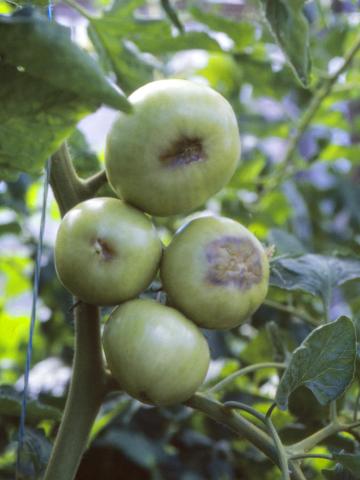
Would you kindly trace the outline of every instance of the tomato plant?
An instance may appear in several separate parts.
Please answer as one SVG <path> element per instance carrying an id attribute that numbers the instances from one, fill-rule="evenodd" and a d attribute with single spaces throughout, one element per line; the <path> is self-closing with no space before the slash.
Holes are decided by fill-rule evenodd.
<path id="1" fill-rule="evenodd" d="M 163 0 L 29 2 L 0 0 L 0 288 L 0 479 L 91 480 L 100 478 L 237 480 L 241 478 L 292 479 L 357 479 L 360 466 L 359 377 L 359 117 L 359 15 L 356 1 L 310 1 L 174 2 Z"/>

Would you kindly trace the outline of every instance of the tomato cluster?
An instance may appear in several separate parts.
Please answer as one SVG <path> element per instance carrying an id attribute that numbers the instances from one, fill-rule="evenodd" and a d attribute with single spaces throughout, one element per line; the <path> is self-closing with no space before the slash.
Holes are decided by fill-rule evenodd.
<path id="1" fill-rule="evenodd" d="M 59 228 L 55 246 L 55 265 L 60 280 L 69 291 L 86 303 L 98 305 L 117 305 L 105 326 L 103 337 L 104 351 L 110 370 L 126 392 L 143 402 L 159 405 L 169 405 L 187 400 L 202 383 L 208 370 L 210 356 L 207 342 L 198 327 L 213 328 L 232 328 L 240 324 L 260 306 L 267 294 L 269 271 L 268 259 L 263 247 L 253 234 L 236 221 L 218 216 L 208 216 L 195 219 L 183 226 L 175 235 L 169 246 L 164 249 L 148 214 L 164 216 L 178 213 L 185 214 L 202 204 L 225 185 L 233 174 L 240 156 L 240 141 L 236 118 L 229 103 L 214 90 L 183 80 L 162 80 L 145 85 L 130 96 L 134 111 L 131 115 L 121 114 L 109 134 L 106 153 L 106 172 L 111 187 L 120 198 L 94 198 L 81 203 L 66 214 Z M 158 271 L 168 299 L 168 305 L 137 297 L 148 287 Z"/>

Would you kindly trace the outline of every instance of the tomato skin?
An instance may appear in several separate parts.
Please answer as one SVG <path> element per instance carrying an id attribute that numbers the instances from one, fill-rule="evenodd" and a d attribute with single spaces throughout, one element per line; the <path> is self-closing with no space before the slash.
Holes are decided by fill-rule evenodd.
<path id="1" fill-rule="evenodd" d="M 195 325 L 176 310 L 158 303 L 152 300 L 142 299 L 136 299 L 122 304 L 114 310 L 105 326 L 103 337 L 103 346 L 108 365 L 110 370 L 122 389 L 135 398 L 145 403 L 156 405 L 173 405 L 184 401 L 191 397 L 204 380 L 209 364 L 210 356 L 207 342 L 199 329 Z"/>
<path id="2" fill-rule="evenodd" d="M 191 221 L 179 229 L 169 246 L 164 251 L 160 271 L 163 286 L 169 297 L 170 303 L 201 327 L 213 329 L 226 329 L 233 328 L 244 322 L 261 304 L 267 295 L 269 276 L 269 262 L 264 248 L 252 233 L 238 222 L 224 217 L 206 216 Z"/>
<path id="3" fill-rule="evenodd" d="M 145 214 L 118 199 L 102 197 L 87 200 L 78 204 L 65 215 L 59 227 L 55 244 L 55 265 L 58 276 L 62 284 L 74 295 L 86 303 L 98 305 L 116 305 L 121 302 L 135 297 L 149 285 L 157 272 L 162 252 L 162 245 L 155 228 L 149 219 Z"/>
<path id="4" fill-rule="evenodd" d="M 214 194 L 226 185 L 234 173 L 240 157 L 240 138 L 236 116 L 229 102 L 217 92 L 209 87 L 186 80 L 178 79 L 164 79 L 151 82 L 139 88 L 128 98 L 134 108 L 131 115 L 120 113 L 113 125 L 107 138 L 105 157 L 105 166 L 109 182 L 116 195 L 142 210 L 152 215 L 163 216 L 186 213 L 203 204 Z"/>

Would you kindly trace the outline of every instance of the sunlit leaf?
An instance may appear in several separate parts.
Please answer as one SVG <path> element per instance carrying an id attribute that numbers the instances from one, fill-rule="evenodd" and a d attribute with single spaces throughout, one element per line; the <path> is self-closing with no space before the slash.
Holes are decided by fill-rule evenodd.
<path id="1" fill-rule="evenodd" d="M 3 64 L 19 67 L 23 73 L 47 83 L 55 89 L 72 93 L 91 105 L 95 103 L 99 105 L 103 103 L 120 110 L 130 111 L 130 105 L 124 96 L 113 86 L 109 83 L 101 69 L 91 56 L 80 48 L 76 43 L 72 42 L 69 29 L 54 22 L 49 22 L 47 18 L 38 14 L 28 7 L 18 11 L 12 17 L 4 16 L 0 17 L 0 34 L 1 38 L 0 51 L 0 57 Z"/>

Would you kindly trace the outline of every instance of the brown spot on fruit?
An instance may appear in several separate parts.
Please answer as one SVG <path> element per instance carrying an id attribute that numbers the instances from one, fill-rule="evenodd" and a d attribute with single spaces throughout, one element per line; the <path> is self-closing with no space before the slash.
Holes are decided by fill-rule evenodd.
<path id="1" fill-rule="evenodd" d="M 208 264 L 208 269 L 206 279 L 212 284 L 224 286 L 234 286 L 243 290 L 248 290 L 254 285 L 261 282 L 263 272 L 260 252 L 258 248 L 251 239 L 232 236 L 224 236 L 209 243 L 206 248 L 206 257 Z"/>
<path id="2" fill-rule="evenodd" d="M 109 244 L 109 243 L 104 240 L 100 238 L 96 238 L 94 242 L 94 247 L 95 251 L 99 256 L 102 260 L 107 261 L 111 260 L 114 256 L 115 255 L 115 251 Z"/>
<path id="3" fill-rule="evenodd" d="M 166 151 L 160 156 L 160 159 L 163 164 L 169 167 L 176 167 L 189 164 L 195 162 L 203 161 L 206 157 L 201 140 L 197 138 L 188 138 L 184 137 L 176 142 Z"/>

